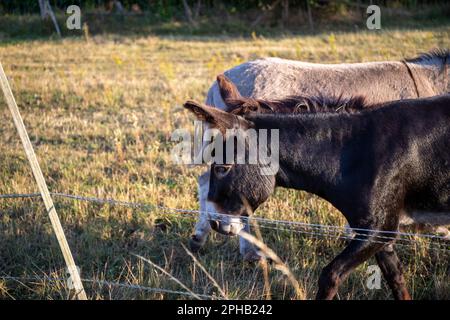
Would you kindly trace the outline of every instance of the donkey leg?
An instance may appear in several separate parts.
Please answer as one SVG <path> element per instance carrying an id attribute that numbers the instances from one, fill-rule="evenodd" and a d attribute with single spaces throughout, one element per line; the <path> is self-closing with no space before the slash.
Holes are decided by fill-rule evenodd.
<path id="1" fill-rule="evenodd" d="M 196 224 L 194 233 L 191 237 L 189 244 L 192 252 L 198 252 L 205 243 L 207 239 L 209 233 L 211 229 L 207 212 L 211 210 L 212 205 L 208 205 L 207 197 L 209 189 L 209 178 L 210 170 L 201 175 L 198 180 L 198 189 L 200 206 L 200 210 L 199 219 Z"/>
<path id="2" fill-rule="evenodd" d="M 244 261 L 249 262 L 255 262 L 261 260 L 262 256 L 255 247 L 255 246 L 240 236 L 239 239 L 240 253 L 242 256 Z M 250 226 L 247 220 L 243 229 L 246 233 L 250 233 Z"/>
<path id="3" fill-rule="evenodd" d="M 383 248 L 378 252 L 375 255 L 378 264 L 387 282 L 393 293 L 395 299 L 400 300 L 411 300 L 411 297 L 406 287 L 406 286 L 400 261 L 397 256 L 392 244 Z"/>
<path id="4" fill-rule="evenodd" d="M 357 240 L 353 239 L 343 251 L 329 264 L 323 269 L 319 279 L 319 289 L 315 299 L 328 300 L 333 299 L 337 292 L 339 286 L 348 276 L 352 270 L 369 258 L 382 248 L 386 244 Z"/>

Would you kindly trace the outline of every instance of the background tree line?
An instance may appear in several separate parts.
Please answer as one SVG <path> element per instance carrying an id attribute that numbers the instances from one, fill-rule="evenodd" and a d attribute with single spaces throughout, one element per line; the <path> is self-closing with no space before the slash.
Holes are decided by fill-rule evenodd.
<path id="1" fill-rule="evenodd" d="M 435 21 L 442 22 L 450 12 L 449 0 L 288 0 L 130 0 L 0 0 L 0 26 L 7 25 L 9 30 L 22 29 L 11 25 L 10 21 L 14 15 L 21 15 L 40 14 L 43 19 L 51 20 L 58 34 L 62 34 L 58 29 L 57 20 L 64 21 L 64 12 L 69 5 L 79 5 L 82 9 L 84 21 L 92 33 L 103 32 L 112 28 L 118 31 L 135 33 L 140 31 L 144 32 L 146 26 L 153 25 L 153 32 L 187 32 L 206 33 L 210 31 L 239 33 L 259 29 L 301 29 L 306 30 L 307 26 L 312 31 L 323 25 L 335 26 L 341 22 L 352 27 L 367 18 L 366 8 L 371 4 L 381 5 L 386 22 L 389 15 L 393 17 L 392 22 L 402 17 L 409 17 L 420 15 L 427 17 L 427 21 Z M 184 24 L 176 26 L 180 21 L 188 23 L 191 27 L 187 28 Z M 33 28 L 43 29 L 36 23 Z M 158 22 L 171 22 L 170 26 Z M 52 25 L 48 23 L 43 26 Z M 34 29 L 28 32 L 33 33 Z M 111 20 L 109 24 L 105 22 Z"/>
<path id="2" fill-rule="evenodd" d="M 291 9 L 315 10 L 322 9 L 333 10 L 337 11 L 376 4 L 389 8 L 403 8 L 412 9 L 426 5 L 446 4 L 448 0 L 383 0 L 379 1 L 367 0 L 259 0 L 161 0 L 122 0 L 118 1 L 106 0 L 50 0 L 50 4 L 55 8 L 63 9 L 70 5 L 75 4 L 85 9 L 101 9 L 110 10 L 114 9 L 114 3 L 119 3 L 124 10 L 139 12 L 150 12 L 168 18 L 175 17 L 180 14 L 184 14 L 190 10 L 192 15 L 206 13 L 219 8 L 227 10 L 232 13 L 250 10 L 259 10 L 264 11 L 276 9 L 287 12 Z M 38 13 L 39 9 L 38 0 L 2 0 L 0 3 L 0 12 L 7 13 L 23 14 Z"/>

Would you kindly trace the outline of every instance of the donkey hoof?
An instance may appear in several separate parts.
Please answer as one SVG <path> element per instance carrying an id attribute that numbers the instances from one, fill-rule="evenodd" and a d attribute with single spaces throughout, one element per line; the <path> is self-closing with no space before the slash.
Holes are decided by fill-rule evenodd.
<path id="1" fill-rule="evenodd" d="M 190 240 L 189 241 L 189 245 L 190 249 L 193 253 L 197 253 L 202 247 L 204 243 L 204 242 L 201 241 L 196 235 L 192 235 Z"/>
<path id="2" fill-rule="evenodd" d="M 265 257 L 257 251 L 248 251 L 248 252 L 244 254 L 243 258 L 244 262 L 254 263 L 260 261 Z"/>

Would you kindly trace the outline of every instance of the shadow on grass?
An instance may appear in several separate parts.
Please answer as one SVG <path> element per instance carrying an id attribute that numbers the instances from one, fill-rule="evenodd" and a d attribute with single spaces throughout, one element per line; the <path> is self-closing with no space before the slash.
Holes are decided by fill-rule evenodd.
<path id="1" fill-rule="evenodd" d="M 81 272 L 81 277 L 85 279 L 96 279 L 150 287 L 184 291 L 174 282 L 134 256 L 138 254 L 150 259 L 158 265 L 163 267 L 197 293 L 209 295 L 217 294 L 204 277 L 192 275 L 193 262 L 180 245 L 180 241 L 187 241 L 186 233 L 190 233 L 192 221 L 171 215 L 164 217 L 154 218 L 156 212 L 137 212 L 130 209 L 63 201 L 56 201 L 56 207 L 75 261 Z M 42 203 L 37 199 L 31 200 L 8 200 L 0 205 L 1 216 L 0 221 L 0 284 L 3 276 L 31 278 L 33 277 L 63 279 L 67 278 L 66 268 L 61 252 Z M 9 279 L 0 291 L 0 299 L 8 298 L 2 294 L 7 291 L 10 297 L 25 299 L 67 299 L 70 294 L 64 282 L 52 283 L 44 280 L 17 282 Z M 122 288 L 103 288 L 86 284 L 87 293 L 91 298 L 110 299 L 178 299 L 186 297 L 169 293 L 162 296 L 158 293 Z M 213 266 L 219 264 L 220 258 L 229 261 L 239 261 L 237 253 L 218 256 L 216 251 L 209 247 L 206 268 L 220 273 Z M 244 269 L 238 262 L 234 269 L 244 278 L 249 269 Z M 231 243 L 227 243 L 220 251 L 233 252 Z M 83 218 L 76 214 L 83 211 Z M 252 268 L 251 274 L 259 271 Z M 253 277 L 249 277 L 249 288 Z"/>
<path id="2" fill-rule="evenodd" d="M 191 229 L 192 220 L 170 215 L 166 216 L 152 212 L 140 212 L 136 210 L 61 200 L 55 203 L 76 262 L 80 268 L 82 278 L 95 279 L 174 290 L 181 290 L 174 282 L 133 256 L 134 253 L 144 256 L 165 269 L 197 293 L 209 295 L 217 293 L 207 278 L 195 268 L 193 262 L 179 244 L 185 242 Z M 29 200 L 10 200 L 0 203 L 0 276 L 66 278 L 65 265 L 47 215 L 39 199 Z M 236 249 L 237 243 L 223 240 L 213 243 L 209 242 L 197 257 L 220 283 L 225 284 L 231 298 L 261 298 L 263 291 L 263 276 L 257 265 L 244 265 Z M 282 231 L 281 233 L 265 232 L 265 240 L 282 253 L 281 258 L 294 267 L 296 279 L 307 283 L 309 297 L 313 296 L 320 269 L 345 246 L 342 242 L 317 238 L 312 246 L 311 237 L 299 236 Z M 440 274 L 442 293 L 436 293 L 435 284 L 428 282 L 428 277 L 416 277 L 415 299 L 445 299 L 448 295 L 448 277 L 443 276 L 448 265 L 436 261 L 445 262 L 446 255 L 431 251 L 418 262 L 411 261 L 415 251 L 410 249 L 406 251 L 400 250 L 400 259 L 419 268 L 415 276 Z M 65 283 L 51 284 L 45 281 L 20 284 L 8 280 L 0 289 L 0 299 L 5 299 L 4 292 L 8 292 L 10 298 L 31 299 L 67 299 L 70 295 Z M 94 299 L 179 299 L 185 297 L 172 294 L 161 294 L 123 288 L 102 288 L 86 284 L 88 296 Z M 352 298 L 386 299 L 390 297 L 390 292 L 386 285 L 377 292 L 368 293 L 361 284 L 365 277 L 365 272 L 362 266 L 342 287 L 341 292 L 350 292 Z M 276 270 L 270 270 L 272 293 L 273 299 L 292 299 L 295 295 Z M 293 252 L 297 259 L 290 255 L 289 251 Z M 287 242 L 279 239 L 281 235 Z"/>

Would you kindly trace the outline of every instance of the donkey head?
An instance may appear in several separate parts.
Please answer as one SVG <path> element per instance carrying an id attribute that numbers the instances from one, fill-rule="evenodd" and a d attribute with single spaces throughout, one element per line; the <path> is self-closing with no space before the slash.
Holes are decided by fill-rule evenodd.
<path id="1" fill-rule="evenodd" d="M 238 147 L 239 134 L 245 134 L 251 130 L 255 132 L 253 123 L 243 117 L 211 107 L 188 101 L 184 106 L 200 120 L 206 121 L 211 128 L 217 129 L 220 134 L 218 143 L 222 145 L 221 148 L 215 148 L 215 153 L 218 149 L 227 150 L 227 156 L 215 154 L 211 167 L 208 201 L 213 203 L 219 215 L 210 213 L 210 224 L 214 230 L 227 235 L 236 235 L 244 227 L 240 217 L 247 217 L 262 204 L 273 193 L 275 186 L 275 173 L 262 170 L 265 165 L 260 163 L 260 158 L 250 164 L 250 149 L 256 146 L 245 139 L 243 150 Z M 245 150 L 243 162 L 238 160 L 239 153 Z M 261 138 L 255 135 L 257 148 L 259 148 L 259 142 Z M 228 153 L 231 153 L 231 161 Z"/>

